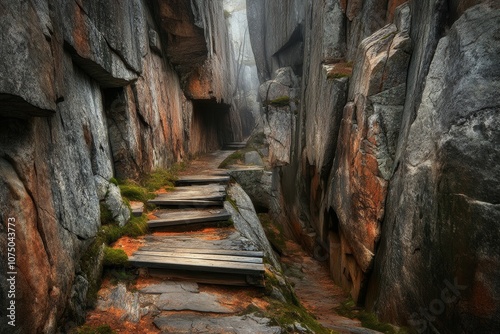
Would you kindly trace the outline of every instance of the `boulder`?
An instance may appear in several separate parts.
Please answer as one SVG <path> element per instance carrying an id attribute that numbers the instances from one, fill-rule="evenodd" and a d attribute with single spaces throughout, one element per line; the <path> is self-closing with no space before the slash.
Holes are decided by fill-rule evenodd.
<path id="1" fill-rule="evenodd" d="M 270 206 L 272 179 L 272 172 L 266 171 L 262 168 L 243 168 L 241 169 L 233 169 L 228 171 L 228 174 L 240 185 L 250 198 L 257 211 L 268 210 Z"/>
<path id="2" fill-rule="evenodd" d="M 246 152 L 245 154 L 244 161 L 245 159 L 245 164 L 250 165 L 258 166 L 262 166 L 265 164 L 264 163 L 261 156 L 260 156 L 259 152 L 255 151 L 249 151 L 251 152 Z"/>
<path id="3" fill-rule="evenodd" d="M 227 191 L 228 195 L 231 199 L 231 202 L 225 201 L 224 206 L 227 212 L 231 214 L 235 227 L 242 235 L 258 245 L 264 252 L 266 256 L 274 267 L 279 269 L 281 268 L 280 263 L 275 254 L 266 236 L 263 228 L 251 200 L 239 184 L 235 183 L 229 187 Z"/>

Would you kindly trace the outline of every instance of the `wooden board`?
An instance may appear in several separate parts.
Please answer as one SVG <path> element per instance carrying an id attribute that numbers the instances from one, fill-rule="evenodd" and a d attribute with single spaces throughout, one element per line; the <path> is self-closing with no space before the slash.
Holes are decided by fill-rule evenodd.
<path id="1" fill-rule="evenodd" d="M 128 262 L 132 265 L 139 267 L 158 268 L 181 270 L 188 270 L 213 272 L 226 273 L 241 274 L 256 275 L 264 273 L 265 269 L 264 264 L 247 263 L 198 259 L 193 259 L 169 257 L 153 256 L 137 255 L 129 258 Z"/>
<path id="2" fill-rule="evenodd" d="M 217 273 L 204 272 L 200 273 L 193 271 L 187 271 L 167 269 L 148 268 L 148 275 L 165 279 L 177 281 L 187 281 L 208 284 L 213 284 L 237 286 L 246 286 L 250 285 L 259 286 L 264 286 L 263 275 L 256 275 L 258 276 L 239 274 Z"/>
<path id="3" fill-rule="evenodd" d="M 179 200 L 193 200 L 216 201 L 223 201 L 226 195 L 226 187 L 221 185 L 215 184 L 209 185 L 200 185 L 188 187 L 178 187 L 167 193 L 158 194 L 156 198 L 148 202 L 154 203 L 159 202 L 165 202 Z"/>
<path id="4" fill-rule="evenodd" d="M 148 221 L 148 226 L 153 228 L 156 227 L 163 227 L 202 223 L 210 222 L 225 221 L 231 218 L 231 215 L 227 211 L 223 210 L 216 210 L 219 211 L 215 213 L 212 211 L 188 211 L 174 212 L 164 215 L 158 219 Z"/>
<path id="5" fill-rule="evenodd" d="M 260 264 L 263 263 L 262 257 L 248 257 L 228 255 L 204 254 L 195 254 L 183 252 L 170 251 L 153 251 L 139 250 L 134 253 L 133 256 L 151 256 L 158 257 L 179 258 L 194 259 L 207 260 L 222 261 L 231 262 L 254 263 Z"/>
<path id="6" fill-rule="evenodd" d="M 181 207 L 210 207 L 217 206 L 219 207 L 223 205 L 223 201 L 211 200 L 179 200 L 159 199 L 154 199 L 147 202 L 158 206 Z"/>
<path id="7" fill-rule="evenodd" d="M 162 247 L 148 246 L 144 246 L 139 249 L 139 251 L 154 251 L 161 252 L 163 251 L 170 252 L 174 251 L 178 253 L 203 254 L 211 254 L 230 255 L 242 257 L 263 257 L 264 253 L 261 251 L 248 251 L 242 250 L 220 249 L 215 249 L 193 248 L 184 248 Z"/>
<path id="8" fill-rule="evenodd" d="M 230 177 L 228 176 L 210 175 L 193 175 L 189 176 L 182 176 L 177 179 L 176 184 L 177 185 L 201 184 L 224 183 L 228 183 L 230 179 Z"/>

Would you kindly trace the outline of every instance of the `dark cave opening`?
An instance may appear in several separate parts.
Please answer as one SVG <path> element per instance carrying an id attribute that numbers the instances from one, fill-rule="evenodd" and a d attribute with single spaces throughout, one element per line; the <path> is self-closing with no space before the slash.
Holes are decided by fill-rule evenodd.
<path id="1" fill-rule="evenodd" d="M 230 115 L 230 105 L 222 102 L 218 102 L 214 99 L 208 100 L 193 100 L 193 109 L 191 123 L 190 138 L 189 142 L 190 150 L 192 154 L 204 153 L 214 151 L 220 149 L 224 144 L 233 141 L 233 136 Z"/>

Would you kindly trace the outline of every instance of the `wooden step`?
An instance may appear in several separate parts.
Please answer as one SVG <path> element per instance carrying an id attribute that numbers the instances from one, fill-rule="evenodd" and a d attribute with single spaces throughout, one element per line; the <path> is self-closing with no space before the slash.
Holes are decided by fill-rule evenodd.
<path id="1" fill-rule="evenodd" d="M 163 199 L 159 198 L 148 201 L 148 203 L 153 204 L 159 206 L 165 206 L 182 208 L 197 207 L 201 208 L 216 207 L 220 207 L 224 204 L 222 200 L 175 200 Z"/>
<path id="2" fill-rule="evenodd" d="M 202 185 L 183 187 L 178 187 L 169 192 L 158 194 L 156 198 L 148 202 L 156 204 L 161 204 L 168 205 L 169 201 L 189 200 L 216 201 L 223 201 L 226 195 L 226 190 L 225 186 L 216 184 L 212 184 L 208 185 Z"/>
<path id="3" fill-rule="evenodd" d="M 221 175 L 193 175 L 189 176 L 183 176 L 179 177 L 176 181 L 176 185 L 194 185 L 207 184 L 220 183 L 224 183 L 224 184 L 229 182 L 230 178 L 229 176 Z"/>
<path id="4" fill-rule="evenodd" d="M 185 253 L 196 254 L 210 254 L 231 255 L 241 257 L 264 257 L 264 251 L 247 251 L 243 250 L 221 249 L 199 248 L 189 248 L 158 246 L 144 246 L 139 249 L 139 251 L 155 251 L 160 252 L 164 251 L 169 252 Z"/>
<path id="5" fill-rule="evenodd" d="M 259 275 L 264 273 L 265 269 L 264 264 L 249 263 L 245 263 L 229 261 L 222 261 L 176 257 L 151 256 L 142 254 L 130 257 L 128 262 L 132 265 L 138 267 L 158 268 L 162 269 L 185 270 L 200 271 L 226 273 L 253 275 Z"/>
<path id="6" fill-rule="evenodd" d="M 212 284 L 236 286 L 246 286 L 250 285 L 262 287 L 264 286 L 263 274 L 256 275 L 233 274 L 225 273 L 201 272 L 191 271 L 187 271 L 168 269 L 148 268 L 148 275 L 174 281 L 187 281 L 205 284 Z"/>
<path id="7" fill-rule="evenodd" d="M 170 251 L 155 251 L 139 250 L 134 253 L 133 256 L 151 256 L 156 257 L 179 258 L 207 260 L 222 261 L 231 262 L 254 263 L 260 264 L 263 263 L 262 257 L 235 256 L 231 255 L 202 254 L 195 254 L 183 252 Z"/>
<path id="8" fill-rule="evenodd" d="M 148 221 L 148 226 L 152 228 L 159 227 L 165 227 L 192 224 L 205 223 L 212 222 L 225 221 L 231 218 L 231 215 L 227 211 L 223 210 L 219 210 L 215 211 L 187 211 L 173 212 L 163 215 L 158 219 Z"/>

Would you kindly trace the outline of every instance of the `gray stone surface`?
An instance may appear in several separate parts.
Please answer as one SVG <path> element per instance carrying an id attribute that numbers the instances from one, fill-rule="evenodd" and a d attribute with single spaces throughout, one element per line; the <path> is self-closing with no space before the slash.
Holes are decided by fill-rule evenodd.
<path id="1" fill-rule="evenodd" d="M 266 236 L 251 200 L 239 184 L 233 184 L 227 189 L 228 196 L 235 202 L 236 208 L 228 201 L 224 201 L 224 207 L 232 216 L 235 227 L 242 235 L 258 245 L 260 249 L 264 251 L 265 255 L 276 268 L 281 268 L 280 264 Z"/>
<path id="2" fill-rule="evenodd" d="M 273 1 L 249 0 L 247 3 L 247 13 L 251 44 L 255 57 L 258 72 L 261 83 L 270 79 L 275 70 L 281 67 L 288 66 L 299 67 L 302 63 L 303 45 L 302 32 L 306 11 L 305 13 L 306 2 L 300 0 L 280 1 Z"/>
<path id="3" fill-rule="evenodd" d="M 186 293 L 188 292 L 193 293 L 197 293 L 199 292 L 197 283 L 187 282 L 170 282 L 166 281 L 168 282 L 163 282 L 159 284 L 149 285 L 139 291 L 142 293 L 151 294 L 176 293 Z"/>
<path id="4" fill-rule="evenodd" d="M 155 318 L 154 323 L 163 333 L 207 333 L 220 334 L 224 333 L 239 334 L 252 334 L 256 333 L 265 334 L 278 334 L 283 332 L 280 327 L 270 325 L 270 320 L 266 318 L 262 318 L 252 314 L 240 316 L 220 317 L 201 316 L 193 314 L 191 315 L 175 315 L 159 316 Z"/>
<path id="5" fill-rule="evenodd" d="M 243 189 L 247 193 L 257 210 L 262 209 L 269 209 L 270 205 L 272 178 L 272 173 L 261 168 L 245 168 L 243 169 L 237 169 L 229 170 L 228 173 Z"/>
<path id="6" fill-rule="evenodd" d="M 136 322 L 140 321 L 141 317 L 151 312 L 153 315 L 159 311 L 157 305 L 160 296 L 149 294 L 143 295 L 138 292 L 132 292 L 128 291 L 126 285 L 123 283 L 118 283 L 117 286 L 110 289 L 100 290 L 96 307 L 97 310 L 101 311 L 105 311 L 111 308 L 122 310 L 123 314 L 121 320 L 126 321 Z"/>
<path id="7" fill-rule="evenodd" d="M 0 50 L 0 74 L 2 78 L 0 82 L 0 115 L 18 117 L 26 115 L 41 116 L 50 116 L 55 112 L 58 93 L 57 81 L 54 72 L 54 68 L 60 59 L 54 59 L 51 50 L 51 44 L 47 26 L 51 27 L 48 17 L 48 6 L 37 11 L 36 7 L 33 3 L 5 2 L 0 15 L 1 46 Z M 42 24 L 39 17 L 47 21 Z"/>
<path id="8" fill-rule="evenodd" d="M 255 151 L 245 152 L 245 164 L 249 165 L 262 166 L 264 165 L 264 163 L 261 156 L 260 156 L 259 152 Z"/>
<path id="9" fill-rule="evenodd" d="M 438 316 L 432 324 L 438 331 L 468 331 L 491 332 L 500 325 L 499 305 L 492 301 L 500 299 L 498 264 L 500 260 L 500 250 L 498 246 L 500 214 L 499 197 L 500 125 L 499 110 L 500 68 L 494 59 L 500 52 L 500 43 L 496 42 L 500 33 L 500 10 L 482 4 L 466 11 L 439 42 L 426 79 L 421 102 L 414 121 L 411 125 L 399 168 L 391 184 L 380 252 L 377 256 L 376 281 L 386 288 L 379 291 L 376 303 L 378 312 L 385 317 L 405 321 L 422 331 L 430 328 L 430 324 L 415 313 L 415 305 L 424 308 L 432 307 L 432 301 L 440 298 L 448 282 L 459 284 L 459 303 L 446 303 L 446 312 Z M 393 301 L 403 295 L 408 302 L 396 305 Z M 483 311 L 480 316 L 475 310 L 480 306 Z M 414 282 L 429 282 L 423 285 Z M 487 291 L 486 295 L 479 291 Z"/>
<path id="10" fill-rule="evenodd" d="M 181 68 L 174 68 L 168 60 L 168 52 L 175 53 L 174 44 L 160 39 L 161 53 L 150 49 L 148 33 L 151 28 L 162 38 L 166 36 L 166 28 L 159 22 L 172 21 L 154 16 L 149 5 L 142 1 L 109 2 L 103 5 L 97 1 L 54 1 L 38 0 L 25 2 L 2 1 L 0 16 L 0 157 L 0 201 L 3 215 L 19 218 L 23 227 L 17 231 L 19 253 L 31 255 L 17 262 L 19 272 L 27 273 L 18 281 L 18 308 L 26 313 L 16 332 L 55 332 L 59 322 L 64 322 L 65 309 L 75 278 L 80 272 L 79 263 L 100 227 L 99 202 L 106 201 L 116 219 L 123 223 L 128 219 L 128 209 L 122 204 L 118 189 L 107 182 L 114 176 L 121 179 L 135 178 L 158 167 L 165 168 L 189 155 L 203 150 L 191 138 L 204 136 L 206 128 L 192 126 L 193 106 L 184 94 L 182 82 L 190 82 L 190 78 L 180 78 Z M 194 65 L 198 71 L 194 76 L 203 78 L 199 94 L 200 98 L 213 97 L 230 105 L 232 100 L 232 61 L 221 2 L 187 1 L 187 13 L 205 49 L 202 57 L 209 60 Z M 226 135 L 241 141 L 240 117 L 232 109 L 226 128 L 231 128 Z M 0 245 L 6 246 L 6 234 L 4 229 L 0 234 Z M 177 39 L 177 47 L 190 47 L 186 40 Z M 180 17 L 181 8 L 175 6 L 172 15 Z M 7 285 L 2 283 L 0 295 L 4 294 Z M 1 282 L 5 281 L 5 269 L 0 274 Z M 8 299 L 1 299 L 0 305 L 3 309 Z M 0 250 L 0 258 L 5 259 L 7 254 Z M 0 332 L 8 331 L 1 322 Z M 44 118 L 30 116 L 50 116 Z"/>
<path id="11" fill-rule="evenodd" d="M 131 213 L 129 208 L 123 201 L 121 196 L 120 189 L 114 184 L 110 183 L 105 201 L 107 206 L 111 212 L 115 221 L 118 222 L 119 226 L 123 226 L 129 221 Z"/>
<path id="12" fill-rule="evenodd" d="M 204 292 L 197 292 L 184 291 L 180 292 L 170 292 L 161 294 L 157 303 L 159 309 L 167 311 L 180 311 L 187 310 L 211 313 L 234 313 L 231 309 L 224 306 L 219 302 L 217 296 Z"/>
<path id="13" fill-rule="evenodd" d="M 304 51 L 299 109 L 289 137 L 272 134 L 287 146 L 285 163 L 274 164 L 271 215 L 282 223 L 286 232 L 306 243 L 312 230 L 320 243 L 330 239 L 331 256 L 344 258 L 330 261 L 334 275 L 340 282 L 347 272 L 346 286 L 370 284 L 365 302 L 387 320 L 415 326 L 431 325 L 417 310 L 428 309 L 445 287 L 444 280 L 452 282 L 455 277 L 469 286 L 456 304 L 447 305 L 431 324 L 441 332 L 471 331 L 476 327 L 488 332 L 498 325 L 498 308 L 489 302 L 498 299 L 497 267 L 499 250 L 491 241 L 498 236 L 491 229 L 498 222 L 497 166 L 490 163 L 497 158 L 498 98 L 491 93 L 498 88 L 498 67 L 489 60 L 498 58 L 498 6 L 495 1 L 447 1 L 412 2 L 396 10 L 404 1 L 371 0 L 365 1 L 305 2 L 303 34 Z M 280 11 L 265 1 L 249 1 L 250 31 L 257 57 L 263 57 L 257 63 L 262 83 L 269 79 L 276 66 L 294 66 L 283 57 L 266 55 L 267 34 L 290 17 L 279 18 Z M 348 97 L 337 82 L 337 91 L 325 90 L 322 68 L 328 72 L 334 64 L 352 61 L 355 65 Z M 331 49 L 323 47 L 333 42 L 345 23 L 346 44 L 334 42 Z M 337 232 L 346 220 L 355 222 L 354 227 L 344 227 L 349 236 Z M 371 247 L 352 247 L 353 243 L 362 244 L 370 239 Z M 330 51 L 341 59 L 323 59 Z M 332 30 L 330 37 L 322 31 L 323 24 Z M 363 269 L 368 272 L 374 268 L 368 283 Z M 481 299 L 479 291 L 483 291 L 492 298 Z M 380 252 L 373 267 L 373 252 Z M 342 93 L 347 104 L 344 109 L 341 101 Z M 272 122 L 274 110 L 267 113 Z M 482 10 L 474 6 L 484 2 Z M 329 107 L 336 101 L 335 112 Z M 283 44 L 277 47 L 285 49 L 290 45 Z M 282 8 L 293 5 L 290 0 Z M 486 313 L 484 305 L 492 305 Z M 338 3 L 344 16 L 338 13 Z M 495 264 L 487 269 L 485 263 Z M 269 22 L 274 15 L 277 22 Z"/>

